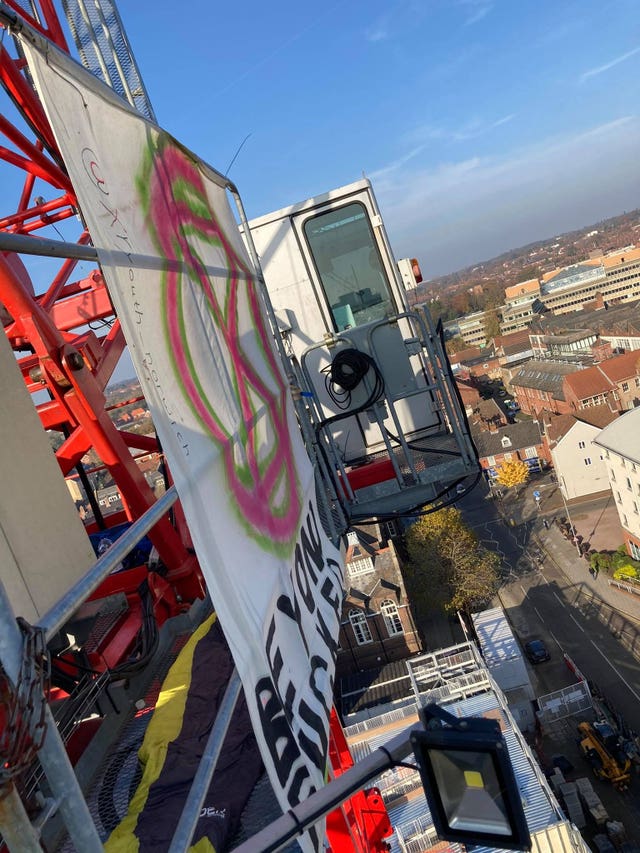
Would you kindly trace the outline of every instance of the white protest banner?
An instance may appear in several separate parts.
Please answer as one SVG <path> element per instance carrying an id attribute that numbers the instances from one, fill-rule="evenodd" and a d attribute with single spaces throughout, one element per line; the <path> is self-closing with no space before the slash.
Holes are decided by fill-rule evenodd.
<path id="1" fill-rule="evenodd" d="M 341 557 L 322 531 L 315 501 L 313 471 L 302 442 L 286 384 L 261 307 L 259 292 L 220 176 L 155 125 L 149 123 L 72 60 L 52 46 L 23 37 L 29 65 L 74 186 L 137 371 L 180 496 L 203 573 L 241 677 L 260 749 L 282 809 L 289 810 L 323 784 L 326 771 L 328 732 L 343 583 Z M 319 850 L 323 829 L 319 825 L 301 839 L 305 850 Z"/>

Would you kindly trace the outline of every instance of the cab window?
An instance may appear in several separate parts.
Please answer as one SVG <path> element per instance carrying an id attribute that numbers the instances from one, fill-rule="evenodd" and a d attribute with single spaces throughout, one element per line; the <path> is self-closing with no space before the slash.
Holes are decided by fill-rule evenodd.
<path id="1" fill-rule="evenodd" d="M 396 313 L 388 282 L 365 207 L 359 203 L 351 203 L 342 207 L 316 215 L 305 222 L 304 231 L 336 328 L 340 331 L 382 319 Z"/>

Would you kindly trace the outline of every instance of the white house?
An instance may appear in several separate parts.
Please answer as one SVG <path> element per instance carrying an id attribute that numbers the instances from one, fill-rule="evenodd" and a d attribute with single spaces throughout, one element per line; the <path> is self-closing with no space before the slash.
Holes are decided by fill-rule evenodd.
<path id="1" fill-rule="evenodd" d="M 624 414 L 603 429 L 593 443 L 603 452 L 613 495 L 615 499 L 621 525 L 623 529 L 627 550 L 634 559 L 640 560 L 640 408 L 636 408 Z"/>
<path id="2" fill-rule="evenodd" d="M 601 405 L 567 414 L 554 416 L 545 424 L 545 431 L 557 480 L 565 499 L 569 500 L 610 490 L 610 486 L 606 463 L 603 450 L 594 446 L 592 442 L 600 434 L 601 430 L 617 418 L 617 413 L 611 411 L 609 407 Z"/>

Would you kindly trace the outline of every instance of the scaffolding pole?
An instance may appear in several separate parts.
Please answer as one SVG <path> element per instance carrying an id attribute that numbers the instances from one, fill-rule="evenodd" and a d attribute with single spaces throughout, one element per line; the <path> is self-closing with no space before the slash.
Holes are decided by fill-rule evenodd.
<path id="1" fill-rule="evenodd" d="M 46 726 L 46 735 L 38 757 L 67 829 L 76 849 L 85 853 L 102 853 L 103 848 L 91 815 L 50 710 L 46 705 L 44 721 Z M 10 601 L 4 586 L 0 581 L 0 663 L 13 685 L 17 683 L 23 652 L 23 639 Z M 15 833 L 25 832 L 24 838 L 28 844 L 35 831 L 29 820 L 19 797 L 10 795 L 5 800 L 0 811 L 0 831 L 8 838 L 21 837 Z M 21 843 L 12 849 L 17 851 L 32 850 Z"/>

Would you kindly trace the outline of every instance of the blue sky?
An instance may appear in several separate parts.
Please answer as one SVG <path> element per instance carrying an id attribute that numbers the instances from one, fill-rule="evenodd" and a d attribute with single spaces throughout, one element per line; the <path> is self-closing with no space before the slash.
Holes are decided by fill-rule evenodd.
<path id="1" fill-rule="evenodd" d="M 419 256 L 426 276 L 439 275 L 491 257 L 503 251 L 640 206 L 640 122 L 636 91 L 640 76 L 640 18 L 637 0 L 534 0 L 433 0 L 388 2 L 356 0 L 319 5 L 287 2 L 218 4 L 195 0 L 181 6 L 120 1 L 120 12 L 160 124 L 223 173 L 248 133 L 248 137 L 230 173 L 240 190 L 250 218 L 368 175 L 373 182 L 396 256 Z"/>

